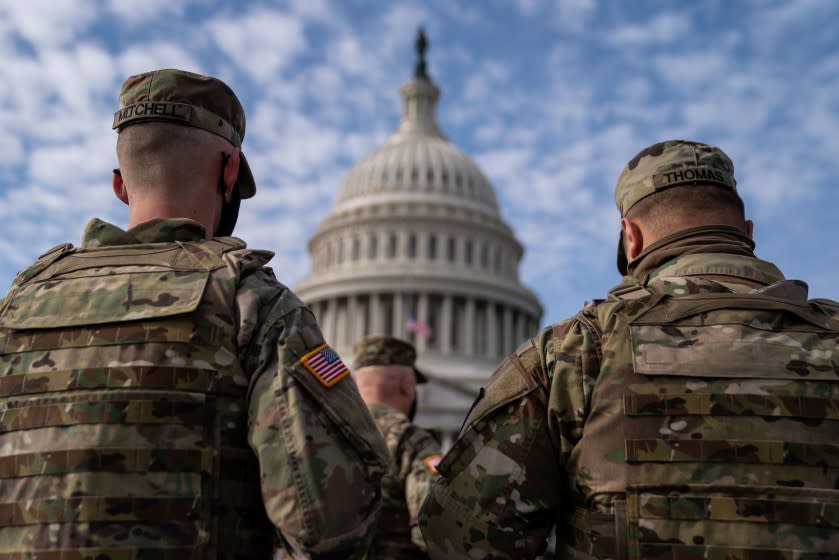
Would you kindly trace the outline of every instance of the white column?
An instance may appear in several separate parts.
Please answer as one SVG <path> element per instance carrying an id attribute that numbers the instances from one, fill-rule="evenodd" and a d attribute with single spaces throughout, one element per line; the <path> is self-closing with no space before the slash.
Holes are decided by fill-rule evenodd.
<path id="1" fill-rule="evenodd" d="M 319 302 L 318 301 L 317 306 L 316 316 L 322 331 L 324 327 L 324 322 L 327 317 L 327 308 L 328 302 L 323 300 Z"/>
<path id="2" fill-rule="evenodd" d="M 406 321 L 404 305 L 404 295 L 400 292 L 394 293 L 393 302 L 393 322 L 394 336 L 404 339 L 406 335 L 405 324 Z"/>
<path id="3" fill-rule="evenodd" d="M 462 339 L 464 342 L 464 354 L 468 356 L 474 355 L 475 349 L 475 339 L 474 335 L 475 329 L 475 300 L 471 298 L 466 298 L 464 319 L 461 326 L 463 335 Z"/>
<path id="4" fill-rule="evenodd" d="M 364 336 L 362 325 L 362 320 L 363 318 L 360 312 L 358 298 L 355 294 L 348 297 L 348 309 L 347 313 L 348 317 L 347 324 L 348 326 L 344 343 L 346 347 L 351 347 L 359 339 Z"/>
<path id="5" fill-rule="evenodd" d="M 428 305 L 429 303 L 427 294 L 422 292 L 418 294 L 417 302 L 416 317 L 417 321 L 422 321 L 428 324 Z M 426 337 L 418 335 L 416 337 L 416 348 L 418 353 L 421 354 L 428 349 L 428 341 Z"/>
<path id="6" fill-rule="evenodd" d="M 347 304 L 341 305 L 341 302 L 336 299 L 336 333 L 334 338 L 336 346 L 342 346 L 346 345 L 348 339 L 348 335 L 347 331 L 349 326 L 348 321 Z"/>
<path id="7" fill-rule="evenodd" d="M 381 315 L 381 300 L 378 293 L 372 293 L 369 297 L 369 310 L 370 326 L 369 324 L 370 334 L 383 334 L 383 318 Z"/>
<path id="8" fill-rule="evenodd" d="M 440 316 L 438 320 L 438 327 L 439 333 L 437 339 L 441 353 L 446 354 L 451 353 L 451 332 L 453 320 L 453 297 L 447 294 L 443 296 Z"/>
<path id="9" fill-rule="evenodd" d="M 516 313 L 515 330 L 516 333 L 515 338 L 515 344 L 519 345 L 525 341 L 525 339 L 531 334 L 525 332 L 525 313 L 520 310 Z"/>
<path id="10" fill-rule="evenodd" d="M 337 323 L 337 317 L 336 315 L 337 303 L 334 297 L 327 300 L 324 315 L 324 321 L 321 326 L 324 337 L 329 344 L 335 345 L 336 341 Z"/>
<path id="11" fill-rule="evenodd" d="M 503 312 L 503 319 L 504 347 L 502 356 L 505 357 L 511 354 L 515 349 L 519 341 L 514 340 L 513 321 L 513 315 L 511 307 L 508 305 L 504 305 Z"/>
<path id="12" fill-rule="evenodd" d="M 487 301 L 485 307 L 487 329 L 486 332 L 487 342 L 485 355 L 489 358 L 494 359 L 504 352 L 504 348 L 498 348 L 498 318 L 496 306 L 495 302 Z"/>

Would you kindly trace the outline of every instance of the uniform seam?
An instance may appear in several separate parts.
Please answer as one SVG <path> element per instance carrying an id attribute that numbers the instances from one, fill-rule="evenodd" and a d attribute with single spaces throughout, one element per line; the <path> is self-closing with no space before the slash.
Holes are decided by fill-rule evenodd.
<path id="1" fill-rule="evenodd" d="M 283 418 L 281 423 L 284 442 L 289 452 L 289 456 L 294 458 L 293 465 L 290 465 L 295 492 L 301 504 L 299 515 L 303 526 L 303 532 L 301 542 L 308 547 L 313 545 L 313 533 L 311 519 L 306 514 L 313 502 L 308 492 L 300 470 L 294 466 L 299 460 L 298 451 L 294 444 L 294 438 L 289 428 L 291 423 L 290 414 L 290 408 L 288 404 L 289 395 L 292 389 L 300 390 L 295 379 L 291 377 L 293 381 L 277 400 L 279 410 Z"/>

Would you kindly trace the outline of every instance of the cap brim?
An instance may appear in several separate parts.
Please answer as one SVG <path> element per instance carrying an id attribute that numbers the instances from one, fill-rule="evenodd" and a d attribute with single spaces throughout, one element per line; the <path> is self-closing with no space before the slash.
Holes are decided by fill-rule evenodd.
<path id="1" fill-rule="evenodd" d="M 414 367 L 415 377 L 416 383 L 419 384 L 427 383 L 428 379 L 418 368 Z"/>
<path id="2" fill-rule="evenodd" d="M 238 181 L 240 196 L 243 199 L 254 197 L 256 191 L 255 182 L 253 175 L 243 152 L 240 151 L 240 161 Z"/>

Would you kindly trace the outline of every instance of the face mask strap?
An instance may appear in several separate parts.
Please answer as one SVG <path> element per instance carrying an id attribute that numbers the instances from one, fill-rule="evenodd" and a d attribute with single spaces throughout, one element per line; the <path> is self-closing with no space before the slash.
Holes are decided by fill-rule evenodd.
<path id="1" fill-rule="evenodd" d="M 225 193 L 225 189 L 224 172 L 231 155 L 222 152 L 222 162 L 221 171 L 219 179 L 219 189 L 222 196 L 223 204 L 219 225 L 216 229 L 215 236 L 231 236 L 236 226 L 241 200 L 238 182 L 238 178 L 231 191 L 229 201 Z"/>

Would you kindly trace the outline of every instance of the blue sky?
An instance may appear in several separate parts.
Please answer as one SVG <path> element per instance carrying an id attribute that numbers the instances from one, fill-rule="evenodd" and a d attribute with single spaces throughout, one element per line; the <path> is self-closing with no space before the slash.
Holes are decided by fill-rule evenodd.
<path id="1" fill-rule="evenodd" d="M 839 2 L 758 0 L 685 2 L 596 0 L 372 1 L 293 0 L 269 2 L 174 0 L 0 0 L 0 221 L 0 284 L 7 285 L 17 271 L 55 243 L 78 242 L 85 222 L 94 215 L 124 226 L 128 211 L 111 195 L 110 172 L 116 163 L 111 122 L 119 86 L 127 75 L 161 67 L 178 67 L 221 77 L 237 91 L 249 117 L 244 147 L 258 182 L 257 198 L 244 202 L 237 233 L 253 246 L 276 251 L 273 266 L 279 278 L 291 286 L 310 270 L 306 242 L 326 213 L 352 164 L 384 141 L 399 121 L 398 87 L 411 75 L 416 27 L 424 24 L 431 44 L 428 56 L 430 75 L 443 90 L 437 118 L 449 138 L 480 165 L 496 188 L 503 214 L 527 249 L 520 275 L 545 304 L 545 323 L 563 318 L 619 281 L 614 264 L 618 216 L 612 200 L 613 184 L 625 162 L 646 145 L 668 138 L 691 138 L 722 146 L 731 156 L 748 215 L 756 221 L 757 254 L 780 265 L 787 275 L 809 281 L 814 296 L 837 298 L 839 188 Z"/>

